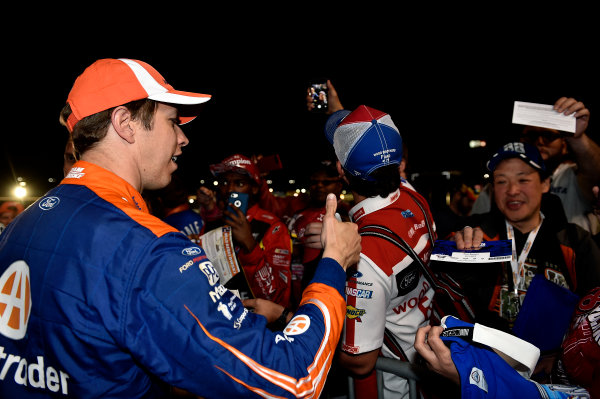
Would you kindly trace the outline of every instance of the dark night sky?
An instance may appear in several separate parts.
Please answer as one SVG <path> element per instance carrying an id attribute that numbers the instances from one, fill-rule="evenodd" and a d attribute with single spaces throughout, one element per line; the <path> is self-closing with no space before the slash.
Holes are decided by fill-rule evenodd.
<path id="1" fill-rule="evenodd" d="M 0 166 L 0 197 L 7 195 L 15 177 L 23 177 L 36 196 L 51 186 L 47 181 L 48 177 L 60 178 L 66 131 L 58 122 L 58 114 L 77 75 L 96 58 L 137 58 L 150 63 L 177 89 L 213 94 L 201 116 L 183 128 L 191 141 L 179 163 L 179 170 L 193 186 L 208 173 L 208 165 L 236 152 L 248 154 L 280 154 L 286 174 L 298 176 L 306 165 L 331 154 L 323 132 L 324 116 L 307 114 L 304 103 L 305 83 L 313 78 L 329 78 L 337 89 L 343 105 L 349 109 L 363 104 L 388 112 L 398 127 L 409 149 L 410 172 L 437 172 L 443 170 L 481 170 L 483 160 L 500 144 L 518 131 L 511 121 L 514 100 L 549 103 L 564 95 L 582 100 L 592 112 L 589 132 L 598 141 L 599 134 L 594 115 L 600 112 L 597 87 L 599 70 L 588 51 L 554 42 L 532 47 L 530 42 L 519 48 L 510 37 L 475 37 L 449 30 L 425 40 L 416 30 L 412 37 L 400 34 L 383 42 L 379 37 L 341 40 L 306 40 L 302 37 L 271 34 L 249 30 L 230 39 L 221 38 L 220 33 L 167 45 L 138 46 L 131 41 L 119 47 L 107 38 L 101 46 L 78 46 L 57 42 L 53 36 L 38 38 L 27 45 L 8 45 L 7 52 L 13 56 L 3 62 L 5 97 L 13 106 L 5 108 L 5 125 Z M 490 144 L 483 150 L 468 150 L 469 139 L 485 139 Z"/>

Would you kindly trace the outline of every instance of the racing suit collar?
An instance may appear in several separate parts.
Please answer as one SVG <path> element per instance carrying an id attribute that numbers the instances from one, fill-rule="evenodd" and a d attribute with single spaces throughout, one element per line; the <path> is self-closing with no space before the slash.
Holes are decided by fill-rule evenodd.
<path id="1" fill-rule="evenodd" d="M 75 163 L 67 175 L 60 184 L 68 184 L 83 185 L 89 188 L 100 196 L 122 209 L 127 208 L 135 208 L 145 213 L 149 213 L 146 203 L 141 194 L 129 183 L 117 175 L 95 164 L 81 160 Z"/>
<path id="2" fill-rule="evenodd" d="M 353 222 L 357 222 L 361 218 L 366 215 L 379 210 L 388 206 L 394 202 L 399 198 L 400 194 L 400 189 L 398 188 L 397 190 L 391 193 L 386 197 L 379 196 L 366 198 L 366 199 L 360 202 L 351 208 L 349 212 L 349 216 Z"/>

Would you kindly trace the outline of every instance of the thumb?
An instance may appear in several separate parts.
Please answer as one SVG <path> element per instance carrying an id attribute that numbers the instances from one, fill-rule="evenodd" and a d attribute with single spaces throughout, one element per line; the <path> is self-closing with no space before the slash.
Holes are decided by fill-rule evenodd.
<path id="1" fill-rule="evenodd" d="M 335 195 L 336 194 L 330 193 L 327 195 L 326 202 L 326 212 L 325 216 L 334 217 L 335 217 L 335 213 L 337 208 L 337 199 Z"/>

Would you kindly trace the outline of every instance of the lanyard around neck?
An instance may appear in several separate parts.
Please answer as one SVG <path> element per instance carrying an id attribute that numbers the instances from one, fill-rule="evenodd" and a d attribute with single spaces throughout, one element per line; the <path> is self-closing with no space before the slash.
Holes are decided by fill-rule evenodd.
<path id="1" fill-rule="evenodd" d="M 511 240 L 512 250 L 511 266 L 512 270 L 514 287 L 514 293 L 517 294 L 518 288 L 521 280 L 524 276 L 524 263 L 536 237 L 544 219 L 544 215 L 540 211 L 540 222 L 535 229 L 530 232 L 520 254 L 517 257 L 515 235 L 513 226 L 505 219 L 507 233 L 507 237 Z"/>

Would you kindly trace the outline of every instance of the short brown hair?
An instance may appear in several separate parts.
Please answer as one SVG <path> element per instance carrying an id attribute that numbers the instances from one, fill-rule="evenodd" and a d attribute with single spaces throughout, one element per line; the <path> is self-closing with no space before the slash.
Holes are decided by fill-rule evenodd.
<path id="1" fill-rule="evenodd" d="M 81 120 L 75 125 L 71 134 L 74 146 L 75 152 L 80 155 L 92 147 L 106 136 L 111 120 L 112 111 L 117 107 L 114 107 L 86 117 Z M 149 99 L 141 99 L 123 105 L 131 112 L 133 120 L 140 120 L 143 124 L 145 129 L 150 130 L 153 125 L 153 118 L 157 108 L 157 102 Z M 61 124 L 67 126 L 65 122 L 72 112 L 70 105 L 67 103 L 61 111 L 59 120 Z"/>

